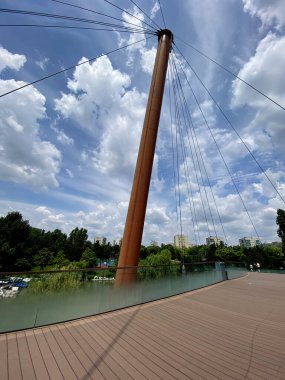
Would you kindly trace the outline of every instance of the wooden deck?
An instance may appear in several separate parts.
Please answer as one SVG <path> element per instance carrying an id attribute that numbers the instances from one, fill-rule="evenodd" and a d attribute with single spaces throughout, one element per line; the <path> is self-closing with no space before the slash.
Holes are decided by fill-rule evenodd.
<path id="1" fill-rule="evenodd" d="M 252 273 L 243 278 L 222 283 L 208 288 L 163 300 L 102 315 L 56 325 L 0 335 L 0 380 L 35 379 L 78 379 L 82 380 L 93 379 L 220 379 L 285 379 L 285 275 Z"/>

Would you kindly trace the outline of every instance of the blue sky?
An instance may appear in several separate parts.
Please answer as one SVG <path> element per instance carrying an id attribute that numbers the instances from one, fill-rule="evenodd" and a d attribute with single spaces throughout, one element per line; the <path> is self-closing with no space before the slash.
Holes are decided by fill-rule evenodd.
<path id="1" fill-rule="evenodd" d="M 17 209 L 34 226 L 48 230 L 59 228 L 68 234 L 76 226 L 88 229 L 90 239 L 103 235 L 112 241 L 122 236 L 157 43 L 156 36 L 120 51 L 1 98 L 0 103 L 0 215 Z M 284 159 L 285 137 L 284 127 L 285 112 L 216 66 L 183 43 L 181 39 L 196 47 L 225 66 L 284 106 L 285 26 L 285 3 L 281 0 L 188 0 L 180 1 L 161 0 L 167 28 L 173 31 L 175 44 L 191 64 L 281 194 L 285 197 Z M 194 243 L 203 243 L 209 234 L 221 236 L 225 233 L 229 244 L 237 244 L 240 237 L 258 235 L 264 241 L 277 241 L 275 220 L 277 209 L 285 206 L 233 131 L 176 50 L 221 152 L 240 192 L 241 197 L 237 194 L 224 164 L 181 70 L 179 74 L 212 189 L 207 185 L 206 174 L 194 174 L 199 162 L 192 161 L 190 150 L 186 150 L 184 157 L 179 146 L 178 160 L 180 187 L 174 184 L 169 92 L 167 83 L 165 93 L 153 170 L 143 241 L 147 245 L 152 239 L 164 244 L 173 241 L 173 235 L 181 232 L 176 211 L 177 195 L 180 189 L 182 232 Z M 1 93 L 87 59 L 98 56 L 125 44 L 143 39 L 145 35 L 88 30 L 21 27 L 1 27 L 0 44 L 0 73 Z M 95 14 L 49 0 L 16 2 L 7 0 L 1 2 L 2 8 L 18 9 L 99 20 L 104 19 Z M 79 25 L 85 27 L 91 24 L 14 14 L 0 13 L 0 24 Z M 139 24 L 138 20 L 116 9 L 103 0 L 89 1 L 75 1 L 68 2 Z M 163 23 L 158 3 L 154 0 L 137 0 L 137 4 L 162 27 Z M 129 0 L 112 1 L 143 21 L 150 22 Z M 206 194 L 209 199 L 211 212 L 203 209 L 202 204 L 206 205 Z M 185 161 L 191 178 L 186 182 Z M 191 200 L 188 199 L 187 183 L 191 185 Z M 187 146 L 186 135 L 181 132 L 181 139 Z M 172 127 L 174 131 L 178 124 L 174 119 Z M 244 210 L 241 198 L 246 205 L 248 212 Z M 248 213 L 256 230 L 252 227 Z"/>

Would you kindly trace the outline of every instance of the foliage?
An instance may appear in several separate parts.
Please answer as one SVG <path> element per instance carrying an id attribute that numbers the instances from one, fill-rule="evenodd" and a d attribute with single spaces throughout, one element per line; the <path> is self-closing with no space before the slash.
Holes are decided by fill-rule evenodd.
<path id="1" fill-rule="evenodd" d="M 47 274 L 41 275 L 41 277 L 33 280 L 29 283 L 28 292 L 39 294 L 40 293 L 47 293 L 54 292 L 59 290 L 63 290 L 75 288 L 78 288 L 82 282 L 82 274 L 76 272 L 72 273 L 64 273 Z"/>
<path id="2" fill-rule="evenodd" d="M 276 222 L 278 226 L 277 235 L 281 238 L 282 244 L 282 249 L 284 256 L 285 254 L 285 211 L 281 209 L 278 209 L 277 211 L 277 215 Z"/>
<path id="3" fill-rule="evenodd" d="M 22 215 L 18 212 L 11 212 L 0 218 L 0 271 L 15 271 L 69 268 L 81 268 L 94 267 L 100 262 L 111 259 L 118 259 L 120 248 L 118 244 L 113 246 L 109 243 L 100 245 L 99 242 L 91 243 L 88 239 L 88 234 L 86 229 L 75 228 L 68 236 L 59 230 L 47 231 L 30 226 L 28 221 L 23 219 Z M 140 257 L 140 265 L 157 265 L 166 264 L 165 268 L 160 271 L 148 270 L 147 276 L 153 277 L 163 275 L 168 271 L 167 266 L 174 261 L 188 263 L 208 261 L 228 261 L 243 262 L 248 266 L 256 262 L 260 263 L 262 268 L 278 268 L 285 265 L 285 210 L 278 209 L 276 221 L 278 228 L 278 234 L 282 241 L 282 251 L 279 247 L 267 246 L 244 249 L 239 246 L 211 246 L 203 245 L 191 247 L 182 250 L 170 244 L 162 244 L 161 247 L 155 246 L 141 246 Z"/>
<path id="4" fill-rule="evenodd" d="M 16 267 L 20 268 L 23 264 L 24 269 L 29 269 L 31 266 L 28 255 L 27 254 L 28 240 L 31 227 L 29 225 L 28 221 L 23 220 L 22 215 L 18 212 L 10 212 L 4 217 L 0 217 L 0 266 L 1 270 L 10 270 Z"/>
<path id="5" fill-rule="evenodd" d="M 41 268 L 42 269 L 47 266 L 50 265 L 53 259 L 54 254 L 51 252 L 50 252 L 48 248 L 44 248 L 40 250 L 39 250 L 37 254 L 33 257 L 34 265 Z"/>
<path id="6" fill-rule="evenodd" d="M 70 261 L 79 261 L 86 247 L 88 237 L 87 230 L 83 228 L 80 229 L 76 227 L 76 228 L 71 231 L 69 236 L 67 240 L 67 253 L 66 251 L 67 256 Z"/>
<path id="7" fill-rule="evenodd" d="M 180 269 L 180 265 L 173 265 L 171 258 L 171 252 L 167 249 L 162 249 L 159 253 L 155 254 L 151 254 L 145 259 L 140 261 L 139 266 L 140 266 L 138 274 L 139 279 L 161 278 L 172 273 L 177 273 Z"/>
<path id="8" fill-rule="evenodd" d="M 63 267 L 68 265 L 70 262 L 67 258 L 63 250 L 60 250 L 54 258 L 52 264 L 57 268 Z"/>
<path id="9" fill-rule="evenodd" d="M 92 268 L 96 266 L 97 264 L 97 259 L 94 252 L 91 248 L 86 248 L 86 249 L 83 253 L 80 261 L 86 263 L 86 268 Z"/>

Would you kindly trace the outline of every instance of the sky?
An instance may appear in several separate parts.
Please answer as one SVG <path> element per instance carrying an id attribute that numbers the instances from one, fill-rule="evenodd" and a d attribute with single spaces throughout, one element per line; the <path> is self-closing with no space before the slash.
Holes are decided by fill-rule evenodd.
<path id="1" fill-rule="evenodd" d="M 177 74 L 169 69 L 160 122 L 143 237 L 143 243 L 147 245 L 154 240 L 160 244 L 173 242 L 173 235 L 182 233 L 188 236 L 191 243 L 203 244 L 208 235 L 221 236 L 229 244 L 238 245 L 238 239 L 244 236 L 257 236 L 264 242 L 278 241 L 276 221 L 276 209 L 285 207 L 276 190 L 285 198 L 284 154 L 285 146 L 285 111 L 262 96 L 191 48 L 189 43 L 285 107 L 284 75 L 285 59 L 285 1 L 278 0 L 160 0 L 166 26 L 173 32 L 175 45 L 171 55 L 171 63 L 177 67 Z M 59 229 L 68 234 L 76 227 L 87 228 L 90 240 L 104 235 L 111 242 L 122 237 L 157 45 L 157 37 L 140 34 L 92 30 L 1 26 L 9 24 L 30 24 L 99 27 L 95 25 L 65 20 L 0 12 L 0 90 L 1 94 L 58 71 L 96 57 L 100 58 L 0 98 L 0 216 L 18 210 L 32 226 L 47 230 Z M 111 1 L 129 13 L 122 12 L 104 0 L 65 0 L 70 3 L 122 19 L 126 26 L 134 23 L 140 27 L 144 25 L 139 19 L 155 27 L 156 22 L 162 29 L 164 24 L 158 0 L 135 0 L 141 10 L 128 0 Z M 24 0 L 20 2 L 1 0 L 1 8 L 18 9 L 117 23 L 116 20 L 50 0 Z M 179 76 L 193 125 L 187 132 L 187 124 L 175 117 L 175 96 L 173 90 Z M 134 42 L 135 44 L 106 56 L 101 55 Z M 196 136 L 197 146 L 190 144 L 187 133 Z M 195 148 L 201 152 L 201 156 L 195 157 Z M 189 67 L 189 62 L 204 85 Z M 219 111 L 221 107 L 230 124 Z M 201 108 L 207 122 L 202 119 Z M 191 92 L 192 87 L 197 103 Z"/>

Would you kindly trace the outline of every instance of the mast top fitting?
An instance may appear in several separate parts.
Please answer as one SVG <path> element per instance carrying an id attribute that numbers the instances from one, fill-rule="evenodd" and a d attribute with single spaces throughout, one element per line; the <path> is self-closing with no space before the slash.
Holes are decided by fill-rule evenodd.
<path id="1" fill-rule="evenodd" d="M 168 29 L 161 29 L 157 31 L 156 34 L 158 36 L 158 40 L 160 40 L 161 37 L 165 35 L 166 35 L 171 38 L 171 42 L 173 43 L 173 33 Z"/>

